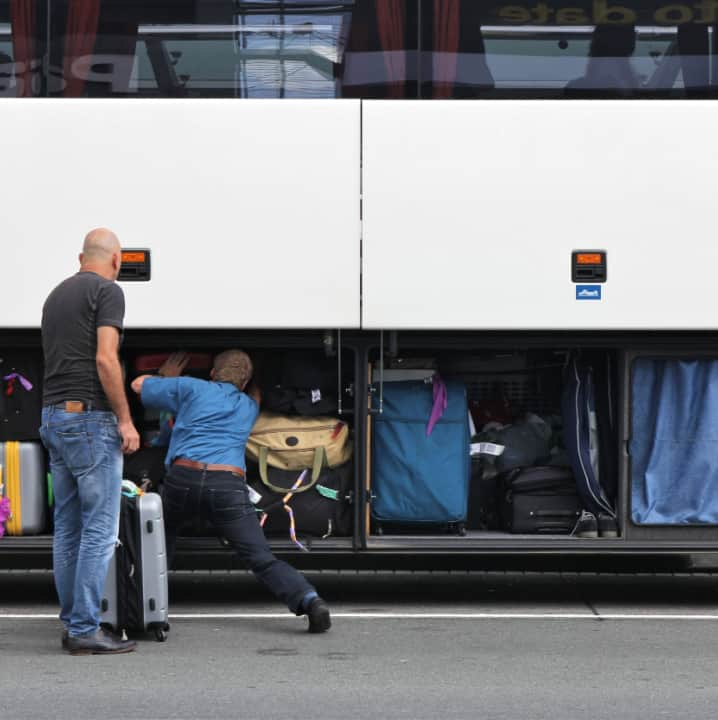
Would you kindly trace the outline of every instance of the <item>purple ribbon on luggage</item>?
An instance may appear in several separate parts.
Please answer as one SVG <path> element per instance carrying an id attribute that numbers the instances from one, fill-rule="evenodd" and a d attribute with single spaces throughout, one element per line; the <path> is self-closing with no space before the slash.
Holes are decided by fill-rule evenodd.
<path id="1" fill-rule="evenodd" d="M 3 377 L 3 381 L 9 381 L 13 379 L 17 379 L 21 384 L 26 391 L 32 390 L 33 386 L 29 380 L 19 373 L 15 372 Z"/>
<path id="2" fill-rule="evenodd" d="M 10 502 L 9 498 L 5 497 L 0 497 L 0 537 L 4 536 L 6 530 L 5 523 L 12 515 L 11 511 Z M 1 491 L 1 485 L 0 488 Z"/>
<path id="3" fill-rule="evenodd" d="M 436 424 L 442 416 L 448 405 L 448 394 L 446 385 L 439 375 L 435 373 L 432 378 L 433 404 L 430 416 L 426 429 L 426 436 L 429 437 Z"/>

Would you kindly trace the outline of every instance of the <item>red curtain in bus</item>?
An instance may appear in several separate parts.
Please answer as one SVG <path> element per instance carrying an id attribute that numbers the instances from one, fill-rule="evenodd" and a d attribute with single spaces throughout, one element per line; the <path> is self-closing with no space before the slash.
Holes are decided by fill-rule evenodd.
<path id="1" fill-rule="evenodd" d="M 406 10 L 404 0 L 376 0 L 376 9 L 379 38 L 384 56 L 384 61 L 387 74 L 387 97 L 394 98 L 401 98 L 405 96 L 407 68 L 406 63 Z"/>
<path id="2" fill-rule="evenodd" d="M 66 85 L 63 93 L 65 97 L 79 97 L 83 94 L 85 83 L 85 77 L 76 77 L 73 73 L 73 65 L 78 58 L 84 57 L 92 54 L 94 49 L 100 12 L 101 0 L 69 0 L 65 39 L 64 60 L 64 77 Z"/>
<path id="3" fill-rule="evenodd" d="M 11 0 L 10 11 L 12 39 L 16 77 L 18 85 L 17 92 L 17 97 L 29 97 L 33 96 L 32 81 L 32 65 L 34 58 L 34 43 L 36 28 L 35 0 Z"/>
<path id="4" fill-rule="evenodd" d="M 433 77 L 433 97 L 438 98 L 452 98 L 456 80 L 457 65 L 460 40 L 460 26 L 461 0 L 434 0 Z"/>

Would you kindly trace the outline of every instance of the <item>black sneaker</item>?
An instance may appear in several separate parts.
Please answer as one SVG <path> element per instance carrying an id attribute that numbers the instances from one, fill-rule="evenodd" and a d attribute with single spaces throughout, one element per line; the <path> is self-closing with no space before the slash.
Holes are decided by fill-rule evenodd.
<path id="1" fill-rule="evenodd" d="M 584 538 L 598 538 L 598 525 L 596 516 L 591 512 L 583 510 L 577 521 L 572 534 Z"/>
<path id="2" fill-rule="evenodd" d="M 616 518 L 606 513 L 599 513 L 597 520 L 599 536 L 603 538 L 618 538 L 618 530 Z"/>
<path id="3" fill-rule="evenodd" d="M 319 597 L 315 597 L 309 604 L 306 613 L 309 619 L 308 631 L 311 633 L 325 633 L 331 626 L 330 612 L 327 604 Z"/>
<path id="4" fill-rule="evenodd" d="M 61 645 L 63 650 L 67 650 L 68 648 L 68 639 L 69 635 L 67 629 L 64 629 L 62 633 Z"/>
<path id="5" fill-rule="evenodd" d="M 123 640 L 102 629 L 98 629 L 95 633 L 88 635 L 75 637 L 69 636 L 67 640 L 67 649 L 71 655 L 110 654 L 128 653 L 134 651 L 136 647 L 135 641 Z"/>

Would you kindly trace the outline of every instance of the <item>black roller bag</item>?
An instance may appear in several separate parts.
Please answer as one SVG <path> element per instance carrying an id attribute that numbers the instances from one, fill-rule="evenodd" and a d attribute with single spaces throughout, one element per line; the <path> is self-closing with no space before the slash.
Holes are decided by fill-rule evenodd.
<path id="1" fill-rule="evenodd" d="M 499 478 L 502 495 L 501 501 L 502 523 L 505 530 L 512 533 L 529 534 L 571 534 L 582 510 L 573 473 L 569 468 L 554 466 L 536 466 L 529 467 L 517 468 L 502 474 Z"/>
<path id="2" fill-rule="evenodd" d="M 297 534 L 322 537 L 351 535 L 353 523 L 352 489 L 353 485 L 353 462 L 349 461 L 335 468 L 323 467 L 315 481 L 310 468 L 301 484 L 286 501 L 286 505 L 292 509 Z M 302 472 L 268 467 L 266 481 L 261 478 L 257 464 L 248 462 L 247 467 L 248 484 L 261 498 L 255 503 L 260 519 L 265 515 L 263 527 L 267 535 L 289 535 L 290 518 L 283 501 Z"/>

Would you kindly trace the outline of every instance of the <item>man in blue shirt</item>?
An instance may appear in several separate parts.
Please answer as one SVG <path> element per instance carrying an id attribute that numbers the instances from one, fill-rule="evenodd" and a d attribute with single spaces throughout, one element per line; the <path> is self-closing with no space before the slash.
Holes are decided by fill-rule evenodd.
<path id="1" fill-rule="evenodd" d="M 144 405 L 173 413 L 175 419 L 166 460 L 168 472 L 164 482 L 163 500 L 168 562 L 172 560 L 178 532 L 184 521 L 196 514 L 206 515 L 260 581 L 297 615 L 307 614 L 309 621 L 309 632 L 324 633 L 331 625 L 329 608 L 305 578 L 295 569 L 274 557 L 259 524 L 256 511 L 250 500 L 245 475 L 245 445 L 259 412 L 260 397 L 257 388 L 245 392 L 253 371 L 250 357 L 241 350 L 227 350 L 216 357 L 209 381 L 188 377 L 139 376 L 132 383 L 132 389 L 139 394 Z"/>

